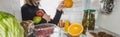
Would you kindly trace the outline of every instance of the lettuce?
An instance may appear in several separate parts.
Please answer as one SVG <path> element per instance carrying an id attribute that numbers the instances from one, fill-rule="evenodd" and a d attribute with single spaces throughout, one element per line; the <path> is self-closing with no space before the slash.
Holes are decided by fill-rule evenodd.
<path id="1" fill-rule="evenodd" d="M 9 13 L 4 12 L 0 11 L 0 37 L 24 37 L 24 29 L 23 28 L 14 16 Z"/>

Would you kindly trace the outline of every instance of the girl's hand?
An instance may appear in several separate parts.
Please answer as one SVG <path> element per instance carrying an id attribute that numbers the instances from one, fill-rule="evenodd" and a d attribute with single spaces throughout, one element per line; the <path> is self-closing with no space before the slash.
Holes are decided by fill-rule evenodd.
<path id="1" fill-rule="evenodd" d="M 50 16 L 46 14 L 44 14 L 43 17 L 48 23 L 50 20 Z"/>
<path id="2" fill-rule="evenodd" d="M 58 6 L 57 10 L 62 11 L 63 8 L 65 8 L 65 5 L 63 0 Z"/>

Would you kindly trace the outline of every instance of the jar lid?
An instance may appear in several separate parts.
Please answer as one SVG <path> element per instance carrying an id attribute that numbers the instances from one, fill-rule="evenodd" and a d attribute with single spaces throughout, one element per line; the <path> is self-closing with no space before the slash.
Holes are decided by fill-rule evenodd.
<path id="1" fill-rule="evenodd" d="M 88 9 L 84 10 L 84 12 L 95 12 L 97 10 L 91 9 Z"/>

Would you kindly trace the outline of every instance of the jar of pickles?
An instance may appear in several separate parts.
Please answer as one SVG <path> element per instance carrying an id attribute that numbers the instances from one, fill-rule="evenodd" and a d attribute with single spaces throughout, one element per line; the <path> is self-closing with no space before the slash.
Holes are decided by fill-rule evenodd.
<path id="1" fill-rule="evenodd" d="M 88 13 L 85 9 L 84 11 L 84 15 L 83 18 L 82 23 L 84 30 L 83 29 L 83 33 L 84 35 L 87 29 L 88 21 Z"/>
<path id="2" fill-rule="evenodd" d="M 89 15 L 89 24 L 88 29 L 90 30 L 94 30 L 95 24 L 95 12 L 94 14 L 95 10 L 90 10 Z"/>
<path id="3" fill-rule="evenodd" d="M 83 28 L 84 26 L 83 34 L 87 33 L 86 32 L 86 30 L 94 30 L 95 22 L 95 13 L 94 15 L 95 10 L 91 9 L 86 9 L 88 10 L 84 10 L 84 14 L 82 22 Z"/>

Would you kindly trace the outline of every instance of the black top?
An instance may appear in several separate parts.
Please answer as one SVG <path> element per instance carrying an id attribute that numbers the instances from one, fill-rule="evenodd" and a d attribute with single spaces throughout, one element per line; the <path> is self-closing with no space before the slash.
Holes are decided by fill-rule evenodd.
<path id="1" fill-rule="evenodd" d="M 31 6 L 27 4 L 24 4 L 21 8 L 22 15 L 22 19 L 23 21 L 28 20 L 33 20 L 34 16 L 36 16 L 36 11 L 39 10 L 38 6 Z M 48 23 L 52 23 L 57 25 L 60 19 L 62 12 L 62 11 L 57 10 L 56 13 L 55 17 L 53 18 L 55 19 L 50 19 L 52 20 Z M 41 22 L 39 23 L 46 23 L 46 20 L 42 18 Z M 42 11 L 45 13 L 46 13 L 44 10 Z"/>

